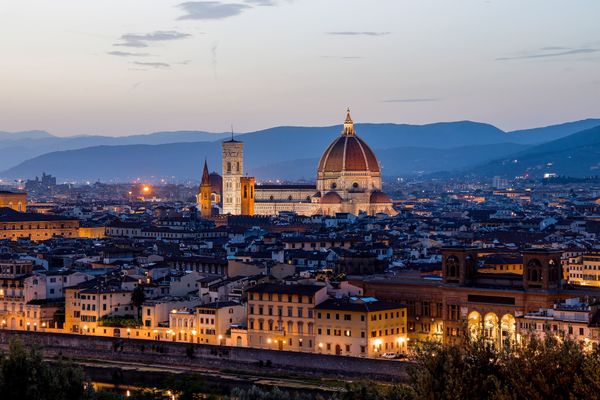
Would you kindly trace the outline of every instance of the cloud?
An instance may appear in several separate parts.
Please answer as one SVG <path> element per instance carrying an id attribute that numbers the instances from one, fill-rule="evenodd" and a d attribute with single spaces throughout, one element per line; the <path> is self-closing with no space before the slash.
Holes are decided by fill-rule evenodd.
<path id="1" fill-rule="evenodd" d="M 394 99 L 382 100 L 383 103 L 411 103 L 430 102 L 434 102 L 442 100 L 438 98 L 406 98 L 404 99 Z"/>
<path id="2" fill-rule="evenodd" d="M 251 6 L 244 4 L 231 4 L 218 1 L 196 1 L 192 2 L 185 2 L 178 5 L 178 7 L 182 8 L 187 14 L 177 18 L 180 20 L 185 20 L 189 19 L 194 20 L 202 20 L 221 19 L 238 15 L 247 9 L 251 8 Z"/>
<path id="3" fill-rule="evenodd" d="M 252 4 L 258 6 L 274 6 L 276 5 L 276 1 L 274 0 L 246 0 L 246 3 Z"/>
<path id="4" fill-rule="evenodd" d="M 170 66 L 170 64 L 162 62 L 144 62 L 136 61 L 132 63 L 138 66 L 143 66 L 157 68 L 169 68 Z"/>
<path id="5" fill-rule="evenodd" d="M 138 34 L 130 33 L 122 35 L 119 43 L 115 43 L 114 46 L 118 46 L 139 48 L 148 47 L 150 42 L 172 41 L 187 38 L 191 36 L 190 34 L 174 31 L 155 31 L 155 32 L 144 34 Z"/>
<path id="6" fill-rule="evenodd" d="M 330 35 L 351 36 L 383 36 L 388 35 L 391 33 L 389 32 L 384 32 L 362 31 L 340 31 L 338 32 L 328 32 L 326 33 Z"/>
<path id="7" fill-rule="evenodd" d="M 565 48 L 549 47 L 540 49 L 540 51 L 528 54 L 508 57 L 502 57 L 494 59 L 497 61 L 518 60 L 527 59 L 534 59 L 547 58 L 569 56 L 574 55 L 594 53 L 599 51 L 599 49 L 593 48 Z"/>
<path id="8" fill-rule="evenodd" d="M 108 52 L 107 54 L 115 56 L 124 57 L 143 57 L 150 56 L 150 54 L 148 53 L 137 53 L 118 51 L 110 51 L 112 52 Z"/>
<path id="9" fill-rule="evenodd" d="M 212 60 L 213 71 L 215 80 L 217 80 L 217 56 L 218 42 L 215 42 L 211 48 Z"/>
<path id="10" fill-rule="evenodd" d="M 568 49 L 566 47 L 558 46 L 547 46 L 549 47 L 544 47 L 539 50 L 546 51 L 563 50 L 564 50 Z"/>

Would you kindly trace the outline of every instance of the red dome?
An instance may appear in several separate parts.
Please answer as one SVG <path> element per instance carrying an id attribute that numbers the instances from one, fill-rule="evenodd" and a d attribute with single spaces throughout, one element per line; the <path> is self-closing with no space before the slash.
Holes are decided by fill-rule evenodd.
<path id="1" fill-rule="evenodd" d="M 322 156 L 319 163 L 318 169 L 318 173 L 338 173 L 344 171 L 351 171 L 358 172 L 362 171 L 376 173 L 380 173 L 380 167 L 376 157 L 370 147 L 360 138 L 356 134 L 350 114 L 348 113 L 341 136 L 335 139 L 328 147 Z"/>
<path id="2" fill-rule="evenodd" d="M 323 196 L 322 197 L 320 203 L 323 204 L 340 204 L 342 203 L 342 199 L 338 193 L 331 191 L 332 192 L 328 192 Z"/>
<path id="3" fill-rule="evenodd" d="M 370 199 L 370 203 L 373 204 L 391 203 L 392 202 L 390 197 L 386 194 L 380 191 L 375 191 L 371 194 Z"/>

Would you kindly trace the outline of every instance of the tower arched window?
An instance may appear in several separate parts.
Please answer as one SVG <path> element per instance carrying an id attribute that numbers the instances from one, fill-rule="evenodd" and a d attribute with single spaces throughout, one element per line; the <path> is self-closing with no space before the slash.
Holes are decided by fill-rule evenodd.
<path id="1" fill-rule="evenodd" d="M 447 277 L 450 278 L 458 278 L 459 276 L 459 261 L 457 257 L 452 255 L 453 256 L 449 256 L 446 260 L 446 269 Z"/>
<path id="2" fill-rule="evenodd" d="M 226 165 L 227 165 L 226 168 L 227 172 L 230 173 L 232 172 L 232 166 L 230 161 L 228 161 Z"/>

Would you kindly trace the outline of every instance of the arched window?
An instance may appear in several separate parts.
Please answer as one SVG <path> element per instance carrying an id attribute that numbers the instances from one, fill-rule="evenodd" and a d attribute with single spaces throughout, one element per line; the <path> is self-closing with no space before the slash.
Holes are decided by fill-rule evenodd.
<path id="1" fill-rule="evenodd" d="M 446 269 L 447 277 L 452 278 L 458 278 L 459 276 L 459 261 L 457 257 L 455 256 L 449 256 L 446 260 Z"/>

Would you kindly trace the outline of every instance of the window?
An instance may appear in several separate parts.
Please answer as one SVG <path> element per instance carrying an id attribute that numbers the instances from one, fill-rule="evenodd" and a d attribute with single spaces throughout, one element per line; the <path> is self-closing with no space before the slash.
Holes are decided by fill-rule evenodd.
<path id="1" fill-rule="evenodd" d="M 351 321 L 351 314 L 345 314 L 344 316 L 344 320 L 347 321 Z"/>

